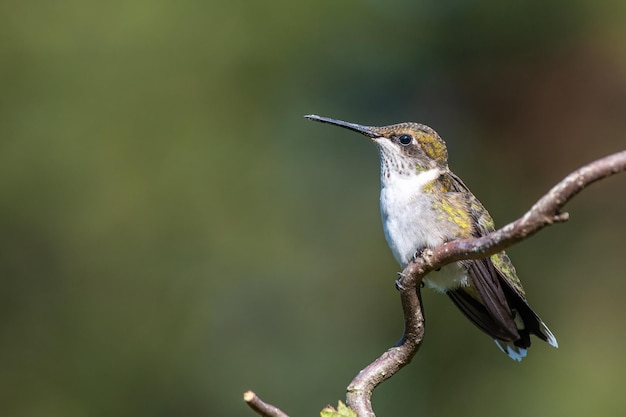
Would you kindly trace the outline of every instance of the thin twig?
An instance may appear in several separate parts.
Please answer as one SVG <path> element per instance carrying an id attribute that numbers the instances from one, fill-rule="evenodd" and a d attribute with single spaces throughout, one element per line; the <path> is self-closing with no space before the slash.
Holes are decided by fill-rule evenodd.
<path id="1" fill-rule="evenodd" d="M 256 412 L 260 415 L 264 417 L 289 417 L 288 415 L 278 408 L 263 401 L 252 391 L 246 391 L 244 394 L 244 401 Z"/>

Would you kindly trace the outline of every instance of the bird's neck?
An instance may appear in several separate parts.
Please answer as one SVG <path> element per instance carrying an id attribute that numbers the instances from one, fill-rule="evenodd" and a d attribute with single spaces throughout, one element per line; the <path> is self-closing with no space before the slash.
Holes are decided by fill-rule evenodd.
<path id="1" fill-rule="evenodd" d="M 429 192 L 438 182 L 443 170 L 439 168 L 431 168 L 427 169 L 415 168 L 410 171 L 399 171 L 391 169 L 381 170 L 381 186 L 394 194 L 408 195 L 412 195 L 419 193 Z"/>

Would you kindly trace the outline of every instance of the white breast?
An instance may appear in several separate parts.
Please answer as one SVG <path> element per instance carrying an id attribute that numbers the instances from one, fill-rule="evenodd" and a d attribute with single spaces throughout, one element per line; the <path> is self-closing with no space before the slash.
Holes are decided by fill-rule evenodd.
<path id="1" fill-rule="evenodd" d="M 443 238 L 437 230 L 436 223 L 436 215 L 432 207 L 432 195 L 423 191 L 424 186 L 430 183 L 440 175 L 438 168 L 409 175 L 392 174 L 388 177 L 383 177 L 380 200 L 383 226 L 387 241 L 397 261 L 404 267 L 412 257 L 418 249 L 443 243 Z"/>
<path id="2" fill-rule="evenodd" d="M 428 185 L 440 175 L 441 171 L 437 168 L 408 175 L 392 174 L 381 179 L 382 184 L 380 200 L 383 225 L 385 236 L 394 256 L 403 269 L 411 259 L 417 250 L 440 245 L 448 239 L 444 230 L 441 229 L 439 215 L 433 208 L 433 198 L 431 193 L 424 192 L 424 186 Z M 429 275 L 428 285 L 440 291 L 466 284 L 466 276 L 457 265 L 453 264 Z"/>

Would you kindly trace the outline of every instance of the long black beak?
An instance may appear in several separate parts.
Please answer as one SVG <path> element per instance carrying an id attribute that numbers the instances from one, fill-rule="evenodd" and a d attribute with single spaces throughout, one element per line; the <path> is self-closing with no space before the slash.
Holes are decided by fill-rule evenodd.
<path id="1" fill-rule="evenodd" d="M 305 115 L 304 117 L 310 120 L 333 125 L 349 129 L 362 134 L 371 138 L 377 138 L 382 136 L 374 131 L 372 127 L 365 126 L 348 122 L 316 115 Z"/>

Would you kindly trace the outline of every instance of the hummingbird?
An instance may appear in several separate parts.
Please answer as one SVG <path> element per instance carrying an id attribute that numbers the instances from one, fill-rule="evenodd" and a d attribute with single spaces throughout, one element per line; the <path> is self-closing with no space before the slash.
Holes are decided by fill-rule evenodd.
<path id="1" fill-rule="evenodd" d="M 422 124 L 410 122 L 379 127 L 362 125 L 315 115 L 306 115 L 307 119 L 342 127 L 359 133 L 371 139 L 377 146 L 380 158 L 380 174 L 381 182 L 380 207 L 385 237 L 396 260 L 404 268 L 418 254 L 426 248 L 433 248 L 452 240 L 483 236 L 495 230 L 494 222 L 488 212 L 459 177 L 449 169 L 446 143 L 432 128 Z M 554 347 L 558 347 L 556 339 L 543 321 L 530 307 L 515 269 L 509 257 L 503 251 L 484 259 L 456 261 L 424 277 L 423 284 L 441 293 L 445 293 L 467 318 L 481 330 L 493 338 L 497 346 L 512 359 L 521 362 L 531 344 L 530 335 L 534 335 Z"/>

